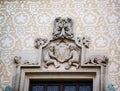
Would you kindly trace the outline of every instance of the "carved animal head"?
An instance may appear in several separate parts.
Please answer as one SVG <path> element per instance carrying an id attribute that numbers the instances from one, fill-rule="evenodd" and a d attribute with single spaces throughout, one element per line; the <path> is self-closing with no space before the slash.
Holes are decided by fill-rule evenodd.
<path id="1" fill-rule="evenodd" d="M 102 62 L 103 64 L 107 64 L 109 60 L 106 56 L 103 56 L 103 61 Z"/>
<path id="2" fill-rule="evenodd" d="M 66 19 L 59 17 L 55 19 L 54 24 L 53 34 L 53 38 L 68 38 L 73 37 L 73 32 L 72 34 L 73 29 L 72 28 L 73 24 L 72 19 L 68 18 L 64 18 Z"/>

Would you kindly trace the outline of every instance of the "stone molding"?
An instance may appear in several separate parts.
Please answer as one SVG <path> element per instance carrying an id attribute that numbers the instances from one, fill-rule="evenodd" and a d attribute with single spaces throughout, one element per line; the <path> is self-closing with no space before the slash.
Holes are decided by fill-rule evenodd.
<path id="1" fill-rule="evenodd" d="M 39 38 L 35 39 L 35 47 L 37 50 L 37 62 L 35 63 L 30 63 L 29 60 L 22 63 L 22 57 L 16 56 L 15 55 L 14 61 L 16 64 L 16 73 L 15 78 L 17 82 L 17 84 L 13 84 L 14 90 L 15 91 L 28 91 L 29 85 L 29 79 L 33 79 L 31 78 L 33 77 L 29 78 L 27 73 L 28 73 L 32 76 L 35 74 L 36 77 L 38 73 L 39 74 L 46 73 L 46 77 L 48 72 L 52 74 L 52 72 L 56 73 L 60 73 L 63 75 L 68 72 L 70 73 L 75 72 L 88 74 L 95 73 L 95 78 L 93 79 L 92 77 L 92 80 L 96 80 L 93 83 L 93 91 L 106 91 L 105 82 L 102 81 L 106 81 L 105 80 L 104 76 L 106 75 L 106 68 L 108 61 L 108 57 L 104 55 L 94 55 L 89 57 L 88 58 L 86 54 L 88 49 L 89 49 L 89 45 L 90 39 L 85 37 L 74 37 L 73 30 L 73 23 L 72 19 L 68 18 L 63 18 L 59 17 L 55 19 L 54 24 L 54 29 L 52 34 L 52 38 L 48 39 Z M 57 74 L 56 78 L 58 76 Z M 38 79 L 37 76 L 36 79 Z M 93 71 L 96 70 L 95 72 Z M 83 75 L 86 76 L 88 75 Z"/>

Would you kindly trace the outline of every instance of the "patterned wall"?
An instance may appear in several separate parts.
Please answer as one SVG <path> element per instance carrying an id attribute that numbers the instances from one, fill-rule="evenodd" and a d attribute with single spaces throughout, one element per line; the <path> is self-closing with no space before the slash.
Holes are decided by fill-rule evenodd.
<path id="1" fill-rule="evenodd" d="M 13 58 L 15 52 L 18 51 L 27 51 L 29 52 L 34 51 L 34 39 L 41 36 L 42 37 L 50 37 L 50 36 L 52 32 L 53 25 L 53 21 L 56 17 L 60 16 L 65 17 L 71 17 L 74 21 L 74 30 L 75 36 L 88 36 L 92 39 L 91 40 L 90 50 L 94 51 L 99 50 L 103 50 L 108 52 L 110 59 L 110 61 L 108 65 L 108 76 L 107 74 L 108 83 L 112 83 L 115 85 L 116 91 L 120 91 L 120 0 L 24 0 L 26 1 L 21 0 L 17 1 L 11 0 L 0 0 L 0 87 L 4 88 L 7 85 L 11 85 L 11 80 L 13 68 L 13 63 L 12 56 Z"/>

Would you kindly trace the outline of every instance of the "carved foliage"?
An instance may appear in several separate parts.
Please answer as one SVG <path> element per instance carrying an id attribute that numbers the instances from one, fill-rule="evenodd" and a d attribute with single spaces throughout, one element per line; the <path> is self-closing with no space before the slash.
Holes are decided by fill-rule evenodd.
<path id="1" fill-rule="evenodd" d="M 63 19 L 60 17 L 59 17 L 55 19 L 54 23 L 53 36 L 54 39 L 63 38 L 69 38 L 67 39 L 72 38 L 73 38 L 73 23 L 72 19 L 69 18 Z"/>
<path id="2" fill-rule="evenodd" d="M 39 38 L 35 39 L 35 48 L 37 48 L 37 49 L 41 46 L 45 45 L 45 44 L 47 41 L 47 39 L 46 39 Z"/>
<path id="3" fill-rule="evenodd" d="M 86 59 L 80 57 L 85 57 L 83 53 L 85 50 L 85 48 L 89 48 L 89 44 L 90 40 L 89 38 L 81 37 L 79 37 L 75 38 L 73 34 L 73 23 L 72 19 L 68 18 L 63 18 L 59 17 L 57 18 L 56 18 L 54 22 L 53 35 L 51 39 L 47 39 L 37 38 L 35 41 L 35 48 L 39 49 L 38 52 L 39 58 L 38 56 L 38 62 L 45 65 L 43 66 L 46 68 L 48 68 L 51 64 L 55 66 L 55 68 L 59 68 L 61 65 L 62 64 L 66 64 L 66 66 L 64 68 L 68 70 L 69 69 L 73 66 L 77 68 L 79 68 L 80 64 L 80 61 L 85 61 L 80 59 Z M 89 64 L 99 64 L 105 66 L 108 62 L 108 58 L 105 56 L 91 56 L 93 57 L 89 57 L 85 63 L 86 65 Z M 23 59 L 20 57 L 15 56 L 14 60 L 16 64 L 39 64 L 37 63 L 31 63 L 30 60 L 27 60 Z M 43 61 L 41 62 L 39 62 L 39 61 Z"/>
<path id="4" fill-rule="evenodd" d="M 84 38 L 78 37 L 77 38 L 78 45 L 82 47 L 82 46 L 86 46 L 84 47 L 89 48 L 89 44 L 90 40 L 89 38 L 82 37 Z"/>

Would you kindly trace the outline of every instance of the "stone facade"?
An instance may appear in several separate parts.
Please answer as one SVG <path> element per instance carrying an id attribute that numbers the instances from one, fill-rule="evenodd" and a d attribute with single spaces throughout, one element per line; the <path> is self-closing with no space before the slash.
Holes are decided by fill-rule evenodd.
<path id="1" fill-rule="evenodd" d="M 31 62 L 31 60 L 26 60 L 20 56 L 16 56 L 14 57 L 14 61 L 16 68 L 15 67 L 16 71 L 14 73 L 13 77 L 12 90 L 17 91 L 28 91 L 30 83 L 30 79 L 42 79 L 46 77 L 46 79 L 57 79 L 55 80 L 63 79 L 57 74 L 61 74 L 62 76 L 69 75 L 66 77 L 64 77 L 64 79 L 68 79 L 70 77 L 73 79 L 84 79 L 88 80 L 88 78 L 92 80 L 93 82 L 93 91 L 105 91 L 108 89 L 105 87 L 106 81 L 107 80 L 103 77 L 106 76 L 106 67 L 108 63 L 109 60 L 107 56 L 102 54 L 97 55 L 95 54 L 91 55 L 94 57 L 89 56 L 90 54 L 87 55 L 87 50 L 89 47 L 89 39 L 84 37 L 74 37 L 73 28 L 73 20 L 70 18 L 65 18 L 57 17 L 54 21 L 54 27 L 52 35 L 52 37 L 47 39 L 39 38 L 35 39 L 35 48 L 37 48 L 37 54 L 36 56 L 37 62 Z M 47 75 L 51 74 L 51 77 Z M 44 75 L 43 77 L 38 75 Z M 75 77 L 76 75 L 77 77 L 77 78 Z"/>
<path id="2" fill-rule="evenodd" d="M 89 61 L 86 61 L 86 65 L 93 65 L 91 64 L 97 65 L 99 62 L 103 64 L 103 67 L 106 66 L 107 71 L 107 75 L 105 76 L 107 83 L 106 81 L 105 88 L 110 83 L 114 84 L 116 91 L 120 91 L 120 82 L 119 84 L 120 78 L 120 61 L 119 63 L 120 57 L 120 40 L 119 17 L 120 19 L 119 12 L 119 0 L 87 0 L 89 1 L 83 0 L 51 0 L 43 1 L 45 0 L 35 1 L 37 0 L 26 1 L 22 0 L 18 1 L 7 1 L 1 0 L 0 3 L 0 37 L 0 57 L 1 55 L 0 64 L 0 89 L 2 89 L 9 85 L 12 86 L 13 82 L 12 83 L 12 78 L 14 75 L 15 70 L 15 66 L 13 60 L 16 55 L 21 57 L 23 58 L 17 58 L 23 60 L 22 64 L 36 65 L 40 64 L 38 62 L 39 56 L 35 56 L 40 52 L 39 50 L 34 48 L 34 40 L 39 37 L 43 38 L 46 43 L 46 38 L 49 40 L 52 34 L 53 26 L 53 22 L 56 17 L 71 17 L 73 20 L 74 27 L 73 28 L 74 32 L 74 36 L 77 37 L 82 37 L 84 41 L 86 41 L 83 37 L 85 36 L 90 37 L 91 40 L 89 49 L 86 55 L 90 54 L 92 54 L 87 57 Z M 105 54 L 109 56 L 109 62 L 107 66 L 105 64 L 104 66 L 104 63 L 108 61 L 101 62 L 103 61 L 92 61 L 97 58 L 92 55 L 94 54 L 98 55 L 101 54 Z M 101 60 L 106 59 L 104 55 L 102 59 L 98 59 L 96 60 Z M 15 62 L 19 64 L 19 61 L 15 60 L 17 61 Z M 78 41 L 82 39 L 78 38 Z M 54 35 L 56 35 L 55 32 Z M 37 39 L 40 40 L 42 39 Z"/>

